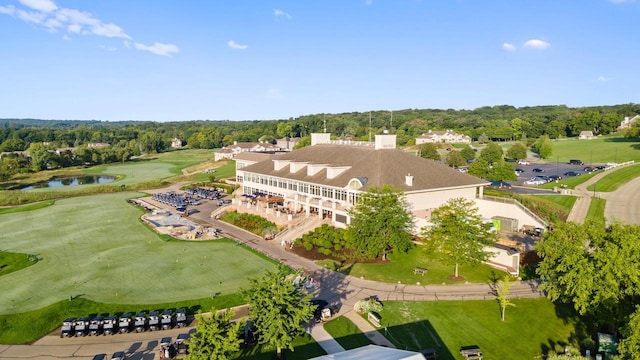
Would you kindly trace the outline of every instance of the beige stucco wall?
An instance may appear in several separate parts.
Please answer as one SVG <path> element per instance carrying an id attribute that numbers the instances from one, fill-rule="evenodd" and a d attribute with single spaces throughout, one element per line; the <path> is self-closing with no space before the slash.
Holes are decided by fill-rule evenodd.
<path id="1" fill-rule="evenodd" d="M 487 218 L 491 218 L 495 216 L 500 216 L 508 218 L 514 218 L 518 220 L 519 229 L 524 225 L 531 225 L 539 227 L 545 227 L 545 225 L 529 215 L 514 204 L 510 204 L 497 202 L 486 200 L 476 199 L 476 203 L 478 207 L 478 210 L 482 217 Z"/>

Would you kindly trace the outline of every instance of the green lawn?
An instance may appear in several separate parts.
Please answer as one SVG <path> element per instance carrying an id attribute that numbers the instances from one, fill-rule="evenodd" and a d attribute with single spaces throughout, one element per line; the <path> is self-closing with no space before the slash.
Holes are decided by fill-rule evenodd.
<path id="1" fill-rule="evenodd" d="M 183 307 L 190 313 L 194 313 L 202 309 L 210 309 L 214 307 L 218 309 L 224 309 L 242 304 L 246 302 L 238 292 L 230 295 L 222 295 L 213 298 L 209 297 L 175 302 L 152 304 L 108 304 L 96 302 L 79 297 L 72 300 L 66 299 L 36 310 L 14 314 L 0 315 L 0 344 L 27 344 L 37 340 L 50 333 L 58 327 L 65 318 L 87 316 L 91 314 L 120 314 L 128 312 L 134 314 L 143 311 L 148 311 L 172 309 Z"/>
<path id="2" fill-rule="evenodd" d="M 535 195 L 536 197 L 547 200 L 559 205 L 563 208 L 566 209 L 567 213 L 572 209 L 577 199 L 577 196 L 563 195 Z"/>
<path id="3" fill-rule="evenodd" d="M 340 316 L 329 321 L 323 324 L 324 329 L 346 350 L 360 347 L 368 345 L 372 343 L 366 335 L 350 320 L 344 316 Z"/>
<path id="4" fill-rule="evenodd" d="M 0 314 L 4 314 L 34 310 L 73 296 L 81 295 L 85 298 L 100 302 L 118 304 L 153 304 L 208 297 L 212 294 L 233 294 L 241 287 L 248 285 L 247 278 L 276 267 L 273 262 L 257 255 L 232 241 L 164 241 L 140 221 L 141 210 L 127 203 L 127 198 L 140 195 L 136 193 L 115 193 L 57 200 L 54 205 L 30 211 L 0 215 L 0 227 L 3 233 L 0 239 L 0 250 L 37 255 L 42 260 L 33 266 L 0 277 Z"/>
<path id="5" fill-rule="evenodd" d="M 581 159 L 585 164 L 615 162 L 619 163 L 633 160 L 640 161 L 640 149 L 638 149 L 638 139 L 629 140 L 624 138 L 621 134 L 615 134 L 592 140 L 586 140 L 570 139 L 553 141 L 553 152 L 548 161 L 553 162 L 558 161 L 563 162 L 567 162 L 571 159 Z"/>
<path id="6" fill-rule="evenodd" d="M 590 191 L 607 192 L 611 192 L 616 190 L 623 185 L 634 179 L 640 175 L 640 164 L 627 166 L 617 169 L 612 169 L 602 178 L 595 183 L 586 188 Z"/>
<path id="7" fill-rule="evenodd" d="M 406 254 L 390 254 L 388 263 L 357 263 L 348 265 L 338 270 L 349 275 L 369 280 L 393 283 L 414 284 L 418 283 L 423 284 L 459 284 L 459 281 L 448 280 L 448 276 L 454 275 L 454 265 L 446 265 L 434 254 L 427 254 L 424 246 L 417 246 Z M 459 275 L 465 277 L 467 282 L 478 283 L 485 283 L 495 279 L 497 273 L 500 278 L 504 272 L 483 264 L 474 267 L 466 265 L 459 266 Z M 414 274 L 413 267 L 422 267 L 429 270 L 425 275 Z M 320 265 L 333 269 L 334 265 L 327 261 L 318 261 Z"/>
<path id="8" fill-rule="evenodd" d="M 507 308 L 505 322 L 500 321 L 500 313 L 497 301 L 389 302 L 385 302 L 384 309 L 381 313 L 381 322 L 386 330 L 378 330 L 399 348 L 417 351 L 426 348 L 434 348 L 438 351 L 440 360 L 462 359 L 459 350 L 461 346 L 478 345 L 486 359 L 531 359 L 540 358 L 550 350 L 561 351 L 566 343 L 578 348 L 578 341 L 587 337 L 584 327 L 570 309 L 556 306 L 545 298 L 512 300 L 516 306 Z"/>
<path id="9" fill-rule="evenodd" d="M 597 220 L 604 220 L 604 213 L 606 204 L 606 200 L 601 198 L 591 198 L 591 202 L 586 219 Z"/>
<path id="10" fill-rule="evenodd" d="M 11 273 L 22 269 L 30 266 L 36 264 L 38 260 L 37 256 L 21 253 L 14 253 L 10 252 L 0 251 L 0 276 L 7 275 Z"/>

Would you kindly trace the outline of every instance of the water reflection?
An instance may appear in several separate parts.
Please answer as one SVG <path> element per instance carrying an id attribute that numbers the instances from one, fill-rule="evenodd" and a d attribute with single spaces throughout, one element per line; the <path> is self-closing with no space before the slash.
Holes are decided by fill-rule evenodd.
<path id="1" fill-rule="evenodd" d="M 30 190 L 40 188 L 52 188 L 64 186 L 76 186 L 80 185 L 101 184 L 107 184 L 112 182 L 116 180 L 116 177 L 111 176 L 97 175 L 88 175 L 84 176 L 69 177 L 59 178 L 54 178 L 48 181 L 44 182 L 35 183 L 25 187 L 20 190 Z"/>

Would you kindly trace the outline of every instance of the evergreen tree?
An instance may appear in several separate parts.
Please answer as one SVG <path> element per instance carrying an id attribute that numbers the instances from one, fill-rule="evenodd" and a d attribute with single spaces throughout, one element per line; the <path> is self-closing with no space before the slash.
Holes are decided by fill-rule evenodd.
<path id="1" fill-rule="evenodd" d="M 239 351 L 241 341 L 238 336 L 242 322 L 232 323 L 234 314 L 231 309 L 217 312 L 212 308 L 210 314 L 204 314 L 200 313 L 196 315 L 196 333 L 191 336 L 186 342 L 189 348 L 189 353 L 186 357 L 185 360 L 216 359 L 229 359 L 235 352 Z"/>

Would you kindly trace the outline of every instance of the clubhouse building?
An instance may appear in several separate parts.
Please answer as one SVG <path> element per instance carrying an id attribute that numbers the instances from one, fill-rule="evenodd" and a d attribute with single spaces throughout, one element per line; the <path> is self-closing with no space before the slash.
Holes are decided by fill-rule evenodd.
<path id="1" fill-rule="evenodd" d="M 346 227 L 350 222 L 348 211 L 356 202 L 359 195 L 373 187 L 392 186 L 403 191 L 413 212 L 436 208 L 450 199 L 459 197 L 472 200 L 482 195 L 483 188 L 488 182 L 450 168 L 444 165 L 396 149 L 396 135 L 375 135 L 375 142 L 362 142 L 331 140 L 329 133 L 316 133 L 311 135 L 311 146 L 256 162 L 244 157 L 237 159 L 237 181 L 242 187 L 242 192 L 247 199 L 259 199 L 275 205 L 277 211 L 296 214 L 302 212 L 308 215 L 314 214 L 338 227 Z"/>

